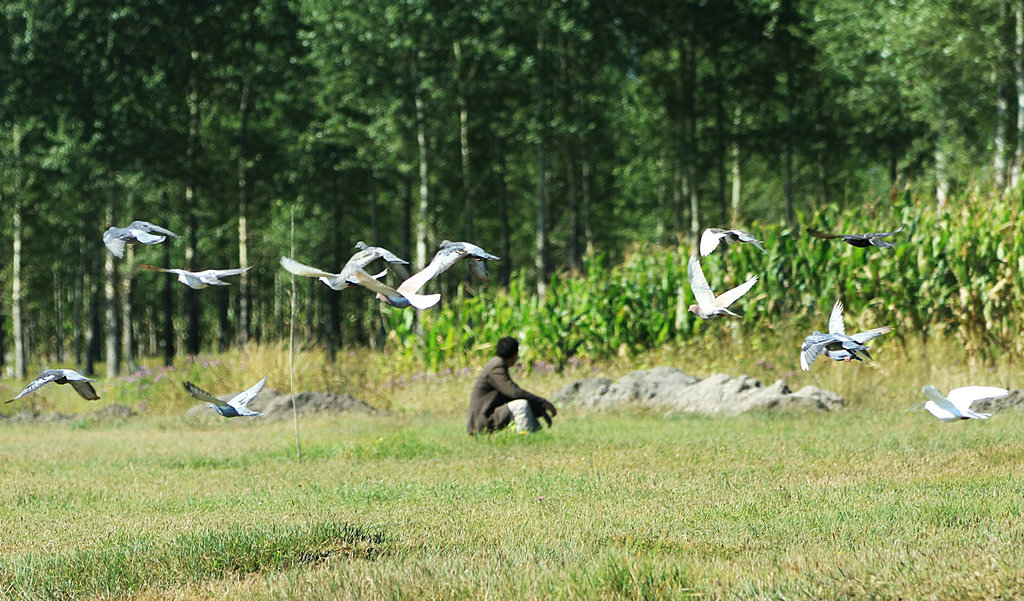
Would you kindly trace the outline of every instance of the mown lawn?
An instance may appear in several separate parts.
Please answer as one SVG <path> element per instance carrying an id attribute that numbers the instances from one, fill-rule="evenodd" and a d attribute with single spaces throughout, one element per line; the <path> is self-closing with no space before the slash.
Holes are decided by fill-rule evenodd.
<path id="1" fill-rule="evenodd" d="M 300 422 L 302 460 L 296 460 L 293 423 L 224 420 L 204 425 L 173 416 L 148 416 L 121 422 L 78 421 L 67 424 L 0 424 L 0 597 L 11 599 L 131 598 L 136 599 L 674 599 L 694 597 L 718 599 L 1013 599 L 1024 595 L 1024 413 L 1004 412 L 984 422 L 940 423 L 905 399 L 856 404 L 837 413 L 755 414 L 732 418 L 663 415 L 630 411 L 595 414 L 563 410 L 554 428 L 529 437 L 507 432 L 477 439 L 465 436 L 461 410 L 306 418 Z"/>

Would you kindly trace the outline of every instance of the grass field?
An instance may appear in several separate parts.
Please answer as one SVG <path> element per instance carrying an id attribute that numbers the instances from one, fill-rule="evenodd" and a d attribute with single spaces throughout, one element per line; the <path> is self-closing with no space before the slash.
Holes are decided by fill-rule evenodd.
<path id="1" fill-rule="evenodd" d="M 395 386 L 391 375 L 353 379 L 373 405 L 390 395 L 389 414 L 302 418 L 300 425 L 302 460 L 297 460 L 292 422 L 224 420 L 200 424 L 169 412 L 119 421 L 81 419 L 59 424 L 0 424 L 0 598 L 9 599 L 609 599 L 1011 599 L 1024 597 L 1024 412 L 1006 411 L 986 421 L 941 423 L 921 410 L 920 385 L 996 384 L 1013 388 L 1013 365 L 960 365 L 916 350 L 893 348 L 873 365 L 816 364 L 811 373 L 793 376 L 792 388 L 811 382 L 846 395 L 850 406 L 841 412 L 756 413 L 733 418 L 661 415 L 630 410 L 602 413 L 563 410 L 552 429 L 530 437 L 507 432 L 477 439 L 465 436 L 463 412 L 472 374 L 458 374 Z M 529 389 L 546 393 L 584 374 L 519 373 L 517 379 Z M 745 356 L 746 371 L 769 382 L 792 365 L 757 366 Z M 653 364 L 673 364 L 702 378 L 719 365 L 687 370 L 682 355 L 651 357 Z M 615 378 L 639 365 L 602 365 L 600 372 Z"/>

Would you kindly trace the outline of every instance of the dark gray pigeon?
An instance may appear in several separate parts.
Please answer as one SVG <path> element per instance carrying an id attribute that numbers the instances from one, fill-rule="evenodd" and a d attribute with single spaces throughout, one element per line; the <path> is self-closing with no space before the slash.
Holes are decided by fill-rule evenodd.
<path id="1" fill-rule="evenodd" d="M 75 391 L 83 398 L 87 400 L 96 400 L 100 398 L 90 383 L 95 381 L 84 376 L 73 370 L 67 369 L 48 369 L 26 386 L 20 394 L 5 403 L 12 402 L 32 392 L 49 383 L 64 384 L 70 384 Z"/>
<path id="2" fill-rule="evenodd" d="M 840 238 L 852 246 L 864 248 L 869 246 L 882 247 L 886 248 L 895 246 L 895 244 L 882 239 L 899 232 L 904 228 L 901 225 L 897 230 L 886 232 L 869 233 L 859 234 L 830 234 L 809 228 L 805 231 L 811 236 L 823 239 L 833 239 Z"/>
<path id="3" fill-rule="evenodd" d="M 210 403 L 210 408 L 214 409 L 221 415 L 228 418 L 242 416 L 248 417 L 261 415 L 261 413 L 249 409 L 245 406 L 260 394 L 264 388 L 267 380 L 266 374 L 259 382 L 250 388 L 236 395 L 226 402 L 199 388 L 190 382 L 186 382 L 182 385 L 192 396 L 200 400 Z"/>
<path id="4" fill-rule="evenodd" d="M 843 303 L 837 300 L 830 315 L 829 322 L 829 333 L 825 334 L 817 331 L 806 337 L 803 343 L 800 358 L 801 368 L 806 372 L 818 356 L 823 353 L 831 359 L 838 361 L 851 361 L 856 360 L 863 361 L 861 356 L 871 359 L 866 343 L 881 335 L 892 331 L 891 326 L 885 326 L 846 336 L 843 318 Z"/>
<path id="5" fill-rule="evenodd" d="M 123 258 L 124 251 L 126 243 L 135 242 L 146 244 L 156 244 L 164 241 L 167 236 L 179 239 L 178 235 L 162 227 L 146 221 L 134 221 L 124 228 L 111 227 L 104 232 L 103 241 L 112 254 L 119 258 Z"/>

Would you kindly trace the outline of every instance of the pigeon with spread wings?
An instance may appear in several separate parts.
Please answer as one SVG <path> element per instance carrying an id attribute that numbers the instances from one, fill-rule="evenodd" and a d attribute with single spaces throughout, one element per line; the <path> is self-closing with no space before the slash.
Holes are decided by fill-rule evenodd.
<path id="1" fill-rule="evenodd" d="M 67 369 L 50 369 L 45 371 L 26 386 L 21 393 L 6 403 L 15 401 L 49 383 L 62 384 L 70 384 L 79 396 L 87 400 L 96 400 L 100 398 L 90 383 L 95 381 L 84 376 L 73 370 Z"/>
<path id="2" fill-rule="evenodd" d="M 826 334 L 816 331 L 806 337 L 802 345 L 800 360 L 802 370 L 806 371 L 819 355 L 823 353 L 831 359 L 838 361 L 863 361 L 862 356 L 870 359 L 869 348 L 866 343 L 881 335 L 892 331 L 891 326 L 884 326 L 846 336 L 843 314 L 844 307 L 841 301 L 837 300 L 830 314 L 828 325 L 829 332 Z"/>
<path id="3" fill-rule="evenodd" d="M 486 262 L 500 260 L 500 258 L 485 251 L 477 245 L 467 242 L 452 242 L 444 239 L 431 261 L 427 266 L 401 283 L 397 290 L 403 294 L 416 293 L 429 281 L 447 270 L 460 260 L 465 259 L 469 262 L 470 273 L 475 279 L 486 282 L 489 278 Z"/>
<path id="4" fill-rule="evenodd" d="M 761 241 L 757 239 L 751 234 L 742 230 L 734 229 L 708 228 L 702 234 L 699 246 L 700 254 L 703 257 L 710 255 L 721 246 L 728 247 L 735 243 L 740 242 L 750 243 L 766 254 L 768 253 L 761 245 Z"/>
<path id="5" fill-rule="evenodd" d="M 886 232 L 878 232 L 859 234 L 832 234 L 809 228 L 805 231 L 811 236 L 823 239 L 841 239 L 853 246 L 862 248 L 870 246 L 889 248 L 895 246 L 895 244 L 883 239 L 899 232 L 904 228 L 901 225 L 897 230 Z"/>
<path id="6" fill-rule="evenodd" d="M 1001 397 L 1009 394 L 1008 390 L 1003 388 L 987 386 L 972 386 L 962 387 L 950 390 L 947 396 L 943 396 L 933 385 L 926 385 L 921 390 L 928 399 L 925 404 L 925 409 L 937 418 L 945 422 L 967 419 L 987 419 L 990 414 L 976 412 L 970 409 L 971 405 L 976 401 Z"/>
<path id="7" fill-rule="evenodd" d="M 242 416 L 248 417 L 261 415 L 261 413 L 248 409 L 247 404 L 261 393 L 265 386 L 267 379 L 266 374 L 260 381 L 250 388 L 236 395 L 228 401 L 223 401 L 196 386 L 190 382 L 186 382 L 182 385 L 192 396 L 202 401 L 210 403 L 210 408 L 214 409 L 221 415 L 228 418 Z"/>
<path id="8" fill-rule="evenodd" d="M 169 236 L 173 238 L 179 238 L 178 235 L 165 228 L 146 221 L 133 221 L 126 228 L 114 227 L 108 228 L 103 235 L 103 241 L 111 253 L 118 258 L 123 258 L 125 247 L 127 243 L 135 242 L 150 245 L 162 242 Z"/>
<path id="9" fill-rule="evenodd" d="M 402 279 L 407 278 L 408 272 L 405 267 L 409 263 L 383 247 L 370 247 L 360 240 L 355 246 L 360 251 L 351 256 L 339 273 L 333 273 L 304 264 L 287 257 L 282 257 L 280 261 L 283 268 L 293 274 L 303 277 L 315 277 L 334 290 L 340 290 L 353 286 L 359 285 L 354 275 L 355 271 L 365 269 L 369 264 L 378 259 L 383 259 Z M 385 275 L 387 271 L 382 271 L 372 277 L 379 279 Z"/>
<path id="10" fill-rule="evenodd" d="M 213 270 L 207 270 L 196 272 L 189 271 L 181 269 L 163 268 L 140 262 L 139 267 L 145 270 L 176 274 L 178 281 L 187 286 L 194 289 L 201 289 L 210 286 L 228 286 L 229 284 L 219 279 L 225 277 L 239 275 L 249 270 L 252 266 L 240 268 Z"/>
<path id="11" fill-rule="evenodd" d="M 742 284 L 716 296 L 709 285 L 696 256 L 691 256 L 688 265 L 688 278 L 696 303 L 689 306 L 688 310 L 703 319 L 713 319 L 726 315 L 738 317 L 738 315 L 727 308 L 749 291 L 752 286 L 759 280 L 756 274 Z"/>

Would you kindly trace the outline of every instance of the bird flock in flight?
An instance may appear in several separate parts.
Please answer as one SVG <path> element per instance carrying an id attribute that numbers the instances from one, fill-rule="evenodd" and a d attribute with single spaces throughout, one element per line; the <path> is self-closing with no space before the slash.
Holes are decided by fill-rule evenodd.
<path id="1" fill-rule="evenodd" d="M 342 290 L 349 287 L 363 287 L 375 294 L 380 301 L 398 308 L 428 309 L 440 302 L 440 294 L 421 294 L 421 290 L 433 279 L 464 259 L 469 263 L 471 277 L 480 281 L 490 281 L 486 261 L 498 261 L 500 257 L 488 253 L 475 244 L 444 240 L 428 265 L 411 277 L 406 267 L 409 263 L 385 248 L 366 245 L 362 240 L 356 244 L 357 251 L 338 273 L 331 273 L 299 262 L 289 257 L 281 257 L 280 264 L 287 272 L 304 277 L 315 277 L 334 290 Z M 123 258 L 127 243 L 153 245 L 179 236 L 167 229 L 146 221 L 134 221 L 126 227 L 110 227 L 103 235 L 103 242 L 114 257 Z M 226 418 L 241 416 L 257 416 L 261 414 L 247 408 L 247 404 L 261 393 L 268 379 L 265 375 L 258 383 L 225 402 L 190 382 L 185 382 L 182 387 L 194 397 L 208 403 L 210 408 Z M 253 266 L 199 271 L 162 267 L 140 262 L 141 269 L 176 275 L 179 282 L 193 289 L 201 289 L 211 286 L 229 286 L 222 278 L 241 275 Z M 91 383 L 95 381 L 71 369 L 48 369 L 28 384 L 10 403 L 50 383 L 69 384 L 83 399 L 96 400 L 100 398 Z M 387 269 L 371 275 L 365 269 L 380 259 L 403 280 L 395 289 L 381 281 L 387 273 Z"/>
<path id="2" fill-rule="evenodd" d="M 440 294 L 421 294 L 425 285 L 463 259 L 468 262 L 470 274 L 476 281 L 489 281 L 487 262 L 501 260 L 473 243 L 444 240 L 428 265 L 415 274 L 409 275 L 408 262 L 387 249 L 358 242 L 356 251 L 337 274 L 304 264 L 289 257 L 281 257 L 280 264 L 288 272 L 297 276 L 317 278 L 333 290 L 362 287 L 375 294 L 378 300 L 397 308 L 429 309 L 440 301 Z M 848 335 L 845 330 L 842 302 L 837 299 L 829 316 L 827 333 L 814 331 L 805 338 L 800 352 L 800 366 L 805 372 L 821 354 L 835 361 L 862 361 L 871 359 L 867 343 L 893 329 L 888 325 Z M 704 320 L 740 315 L 728 309 L 759 281 L 756 274 L 738 286 L 716 295 L 705 277 L 698 256 L 690 256 L 688 263 L 688 279 L 696 302 L 688 310 Z M 970 386 L 953 389 L 945 397 L 931 385 L 922 388 L 926 398 L 925 409 L 940 420 L 985 419 L 990 415 L 970 410 L 972 402 L 1008 395 L 1007 389 L 985 386 Z M 122 258 L 127 243 L 151 245 L 179 236 L 167 229 L 146 221 L 134 221 L 126 227 L 110 227 L 103 235 L 103 242 L 114 256 Z M 183 383 L 185 390 L 225 418 L 261 415 L 246 406 L 263 391 L 267 380 L 265 376 L 252 387 L 224 401 L 188 382 Z M 142 269 L 176 275 L 179 282 L 194 289 L 230 285 L 221 278 L 243 274 L 253 266 L 225 269 L 212 269 L 195 272 L 140 263 Z M 48 369 L 28 384 L 9 404 L 49 383 L 68 384 L 85 400 L 99 399 L 90 379 L 70 369 Z M 698 246 L 700 256 L 705 257 L 737 243 L 749 243 L 767 254 L 759 239 L 750 233 L 736 229 L 707 228 L 703 233 Z M 902 226 L 893 231 L 859 234 L 831 234 L 808 228 L 807 234 L 820 239 L 840 239 L 853 246 L 887 248 L 895 246 L 887 238 L 901 231 Z M 383 282 L 389 268 L 402 280 L 395 289 Z M 388 267 L 374 275 L 366 271 L 371 264 L 381 259 Z"/>

